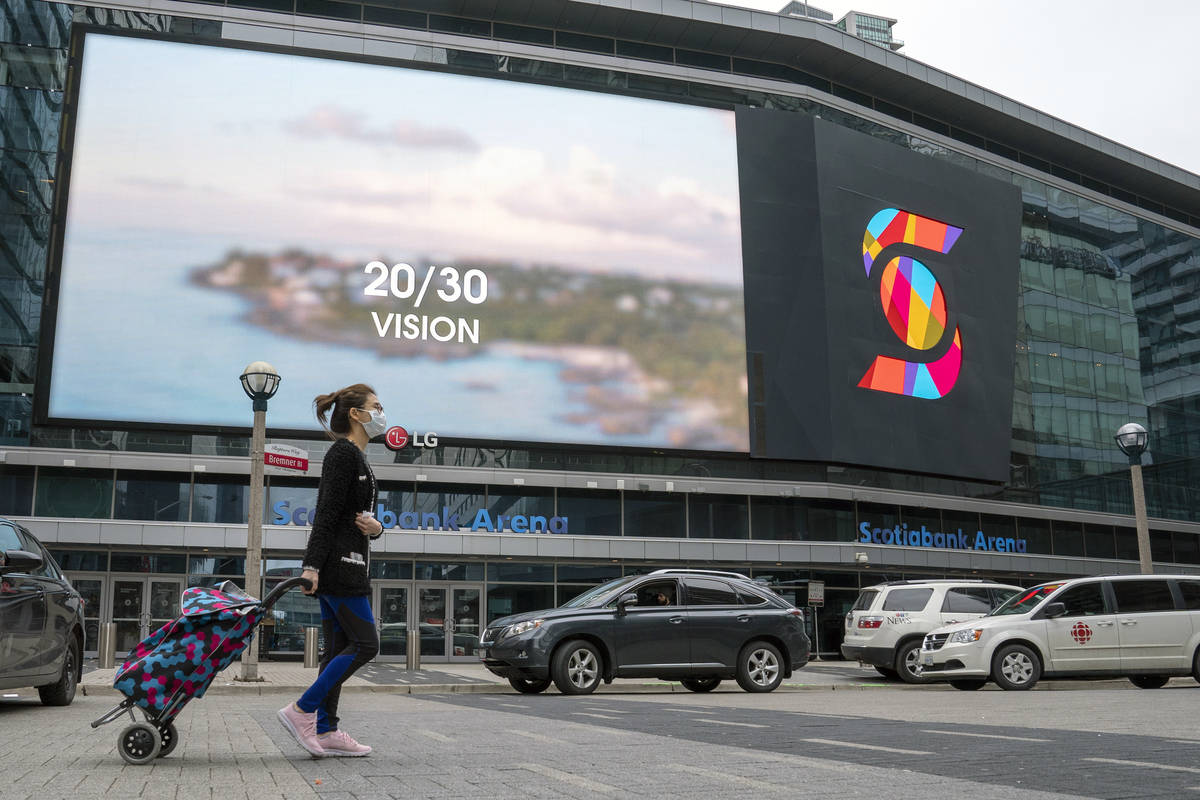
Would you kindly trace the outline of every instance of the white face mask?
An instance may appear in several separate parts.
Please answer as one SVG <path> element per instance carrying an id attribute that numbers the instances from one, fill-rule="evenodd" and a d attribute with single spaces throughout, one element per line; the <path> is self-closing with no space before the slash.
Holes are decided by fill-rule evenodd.
<path id="1" fill-rule="evenodd" d="M 369 438 L 374 438 L 384 433 L 387 429 L 387 422 L 385 413 L 377 409 L 370 409 L 368 412 L 371 418 L 368 422 L 362 423 L 364 430 Z"/>

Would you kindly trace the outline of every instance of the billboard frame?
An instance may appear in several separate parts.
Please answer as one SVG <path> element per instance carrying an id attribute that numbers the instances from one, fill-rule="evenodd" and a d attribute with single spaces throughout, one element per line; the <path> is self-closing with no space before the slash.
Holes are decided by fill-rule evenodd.
<path id="1" fill-rule="evenodd" d="M 149 431 L 206 435 L 249 436 L 252 428 L 249 410 L 245 426 L 213 425 L 60 417 L 50 416 L 49 403 L 66 223 L 82 75 L 82 64 L 88 36 L 99 35 L 277 54 L 458 75 L 480 79 L 505 81 L 734 112 L 736 104 L 691 97 L 666 99 L 653 93 L 605 86 L 577 86 L 547 78 L 508 74 L 486 75 L 465 66 L 413 62 L 392 58 L 341 53 L 291 46 L 233 40 L 216 40 L 193 35 L 113 28 L 91 23 L 74 23 L 71 28 L 68 50 L 68 80 L 64 92 L 46 268 L 33 402 L 32 425 L 53 428 L 84 428 L 115 431 Z M 542 449 L 578 452 L 599 452 L 630 455 L 664 455 L 691 458 L 749 458 L 749 447 L 744 451 L 682 449 L 663 447 L 439 436 L 441 445 L 456 447 Z M 278 438 L 309 440 L 325 434 L 315 419 L 313 428 L 268 428 L 268 435 Z"/>

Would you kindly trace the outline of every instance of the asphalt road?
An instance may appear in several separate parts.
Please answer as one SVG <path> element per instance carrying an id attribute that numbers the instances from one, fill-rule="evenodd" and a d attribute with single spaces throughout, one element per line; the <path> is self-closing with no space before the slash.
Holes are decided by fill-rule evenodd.
<path id="1" fill-rule="evenodd" d="M 0 700 L 0 798 L 7 800 L 102 797 L 362 800 L 366 798 L 585 798 L 805 797 L 1034 800 L 1053 797 L 1136 798 L 1200 798 L 1200 736 L 1195 727 L 1200 685 L 1178 678 L 1159 691 L 1077 685 L 1071 690 L 957 692 L 946 687 L 883 687 L 750 695 L 724 689 L 708 695 L 599 693 L 585 697 L 505 694 L 395 695 L 377 692 L 346 695 L 342 702 L 343 727 L 377 751 L 366 759 L 311 759 L 281 730 L 274 713 L 291 695 L 215 695 L 190 704 L 179 719 L 180 747 L 150 767 L 125 766 L 114 749 L 121 722 L 93 730 L 87 724 L 116 702 L 117 694 L 94 692 L 64 709 L 45 708 L 30 700 Z"/>

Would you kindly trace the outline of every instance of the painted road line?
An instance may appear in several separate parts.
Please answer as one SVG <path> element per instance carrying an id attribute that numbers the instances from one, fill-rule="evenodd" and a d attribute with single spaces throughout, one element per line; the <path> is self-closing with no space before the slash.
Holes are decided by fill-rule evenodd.
<path id="1" fill-rule="evenodd" d="M 617 721 L 622 718 L 616 717 L 603 714 L 584 712 L 571 712 L 573 716 L 583 716 Z"/>
<path id="2" fill-rule="evenodd" d="M 1084 758 L 1081 760 L 1090 762 L 1124 766 L 1130 766 L 1157 769 L 1168 771 L 1191 773 L 1200 774 L 1200 768 L 1160 764 L 1152 762 L 1099 758 Z"/>
<path id="3" fill-rule="evenodd" d="M 1194 745 L 1200 745 L 1200 740 L 1174 739 L 1169 739 L 1168 742 L 1171 743 L 1189 744 Z"/>
<path id="4" fill-rule="evenodd" d="M 524 705 L 504 702 L 502 702 L 497 705 L 514 708 L 518 708 L 524 710 L 528 710 L 529 707 Z"/>
<path id="5" fill-rule="evenodd" d="M 428 730 L 418 729 L 416 732 L 429 738 L 442 742 L 453 742 L 453 739 L 440 733 Z"/>
<path id="6" fill-rule="evenodd" d="M 768 728 L 768 725 L 758 724 L 744 723 L 713 719 L 699 719 L 698 722 L 721 725 L 754 728 Z"/>
<path id="7" fill-rule="evenodd" d="M 617 787 L 601 783 L 552 768 L 537 764 L 529 763 L 517 765 L 519 768 L 581 788 L 602 793 L 607 793 L 618 791 Z"/>
<path id="8" fill-rule="evenodd" d="M 709 715 L 715 712 L 704 711 L 691 709 L 673 708 L 667 709 L 667 710 L 676 712 L 681 713 L 685 713 L 703 715 Z"/>
<path id="9" fill-rule="evenodd" d="M 807 712 L 802 712 L 802 716 L 839 719 L 852 720 L 856 720 L 861 719 L 861 717 L 848 715 L 826 714 Z"/>
<path id="10" fill-rule="evenodd" d="M 550 744 L 561 744 L 562 740 L 539 734 L 515 729 L 510 729 L 505 732 L 537 741 Z"/>
<path id="11" fill-rule="evenodd" d="M 630 712 L 618 710 L 606 708 L 584 707 L 591 711 L 604 712 L 615 714 L 626 714 Z"/>
<path id="12" fill-rule="evenodd" d="M 795 788 L 724 772 L 679 764 L 666 764 L 667 768 L 707 778 L 726 781 L 750 788 L 761 790 L 779 792 L 783 791 L 794 792 Z"/>
<path id="13" fill-rule="evenodd" d="M 933 734 L 946 735 L 958 737 L 969 737 L 993 739 L 1043 743 L 1054 741 L 1050 739 L 991 734 L 971 733 L 955 731 L 944 731 L 923 729 L 921 732 Z"/>
<path id="14" fill-rule="evenodd" d="M 800 740 L 811 743 L 845 747 L 851 748 L 887 752 L 908 755 L 934 755 L 929 751 L 924 751 L 865 744 L 854 742 L 850 742 L 817 738 L 809 738 Z"/>

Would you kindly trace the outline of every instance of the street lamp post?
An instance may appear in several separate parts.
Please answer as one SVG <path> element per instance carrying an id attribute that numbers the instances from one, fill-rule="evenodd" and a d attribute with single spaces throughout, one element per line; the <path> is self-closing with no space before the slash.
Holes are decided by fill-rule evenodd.
<path id="1" fill-rule="evenodd" d="M 1127 423 L 1118 430 L 1115 438 L 1122 452 L 1129 458 L 1140 567 L 1141 574 L 1153 574 L 1153 567 L 1141 463 L 1141 457 L 1148 445 L 1148 433 L 1144 427 L 1136 423 Z"/>
<path id="2" fill-rule="evenodd" d="M 251 462 L 250 492 L 248 514 L 248 532 L 245 571 L 245 590 L 252 595 L 261 591 L 260 585 L 263 502 L 265 433 L 265 416 L 269 400 L 276 393 L 281 379 L 274 367 L 264 361 L 256 361 L 247 366 L 240 378 L 243 390 L 252 401 L 253 427 L 250 458 Z M 261 681 L 258 672 L 258 650 L 253 639 L 242 655 L 240 681 Z"/>

